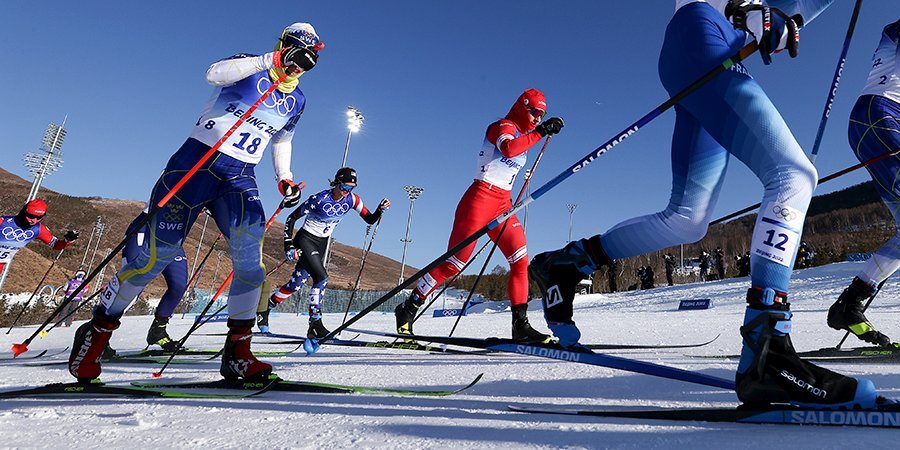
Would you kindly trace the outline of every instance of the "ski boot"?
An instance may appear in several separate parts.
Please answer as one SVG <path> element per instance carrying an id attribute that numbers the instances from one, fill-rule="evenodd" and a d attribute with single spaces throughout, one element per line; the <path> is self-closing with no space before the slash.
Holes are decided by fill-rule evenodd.
<path id="1" fill-rule="evenodd" d="M 545 318 L 553 334 L 559 341 L 559 345 L 568 348 L 586 349 L 578 343 L 581 333 L 572 319 L 574 297 L 578 283 L 585 279 L 599 267 L 611 261 L 600 245 L 599 236 L 571 242 L 562 249 L 538 254 L 532 260 L 529 265 L 529 275 L 538 285 L 541 291 Z"/>
<path id="2" fill-rule="evenodd" d="M 409 297 L 405 302 L 398 304 L 395 309 L 396 329 L 398 334 L 413 334 L 413 323 L 419 308 L 424 304 L 424 300 L 413 290 Z M 412 342 L 410 339 L 406 341 Z"/>
<path id="3" fill-rule="evenodd" d="M 70 374 L 77 378 L 79 383 L 87 383 L 99 376 L 102 370 L 100 363 L 113 331 L 119 327 L 120 321 L 116 318 L 107 316 L 99 312 L 95 312 L 93 318 L 79 327 L 76 331 L 72 350 L 69 357 L 68 366 Z"/>
<path id="4" fill-rule="evenodd" d="M 512 307 L 512 339 L 518 342 L 526 344 L 546 344 L 551 342 L 551 336 L 536 331 L 530 324 L 527 315 L 527 302 L 526 304 L 518 305 Z"/>
<path id="5" fill-rule="evenodd" d="M 178 346 L 177 342 L 171 339 L 166 330 L 167 325 L 169 321 L 169 317 L 162 317 L 156 316 L 153 321 L 148 331 L 146 340 L 148 344 L 148 347 L 152 345 L 159 345 L 165 352 L 174 352 L 177 350 Z"/>
<path id="6" fill-rule="evenodd" d="M 309 305 L 309 325 L 307 333 L 307 339 L 321 339 L 331 333 L 323 324 L 320 306 L 313 305 Z"/>
<path id="7" fill-rule="evenodd" d="M 103 360 L 109 360 L 117 358 L 118 356 L 117 352 L 107 343 L 107 344 L 102 353 L 101 358 Z"/>
<path id="8" fill-rule="evenodd" d="M 856 276 L 849 286 L 842 293 L 837 301 L 830 307 L 827 318 L 828 327 L 838 330 L 848 330 L 861 340 L 880 346 L 892 346 L 891 341 L 889 337 L 875 330 L 873 325 L 865 318 L 863 301 L 872 296 L 875 292 L 875 288 L 866 283 Z"/>
<path id="9" fill-rule="evenodd" d="M 272 373 L 272 366 L 257 359 L 251 351 L 251 344 L 253 319 L 242 320 L 228 319 L 229 330 L 224 348 L 220 370 L 220 374 L 227 380 L 233 381 L 240 378 L 245 380 L 265 377 Z"/>
<path id="10" fill-rule="evenodd" d="M 803 360 L 797 355 L 790 338 L 791 318 L 787 294 L 768 289 L 750 288 L 747 297 L 748 304 L 741 332 L 744 342 L 736 377 L 736 392 L 740 401 L 750 406 L 761 407 L 771 404 L 791 404 L 796 406 L 825 409 L 875 408 L 878 395 L 872 382 L 866 379 L 848 377 L 817 366 Z"/>
<path id="11" fill-rule="evenodd" d="M 256 323 L 260 333 L 265 334 L 269 334 L 270 332 L 269 323 L 269 319 L 270 309 L 265 309 L 267 310 L 261 312 L 257 312 Z"/>

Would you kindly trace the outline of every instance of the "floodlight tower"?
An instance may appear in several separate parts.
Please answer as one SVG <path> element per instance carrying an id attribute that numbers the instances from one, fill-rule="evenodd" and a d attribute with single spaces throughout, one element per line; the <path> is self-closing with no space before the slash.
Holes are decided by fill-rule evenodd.
<path id="1" fill-rule="evenodd" d="M 406 228 L 405 238 L 400 241 L 404 242 L 401 263 L 401 273 L 399 279 L 399 284 L 402 284 L 405 278 L 404 274 L 405 270 L 405 260 L 407 249 L 407 245 L 412 242 L 409 238 L 412 213 L 415 200 L 424 192 L 424 188 L 416 186 L 408 185 L 403 188 L 407 192 L 410 202 L 408 217 Z"/>

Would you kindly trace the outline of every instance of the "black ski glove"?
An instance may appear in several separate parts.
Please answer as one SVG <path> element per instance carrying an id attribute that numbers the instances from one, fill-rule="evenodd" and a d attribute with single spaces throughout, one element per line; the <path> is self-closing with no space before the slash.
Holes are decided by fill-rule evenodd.
<path id="1" fill-rule="evenodd" d="M 791 58 L 798 56 L 799 36 L 799 28 L 804 24 L 801 15 L 790 17 L 778 8 L 771 8 L 764 5 L 758 0 L 729 0 L 725 10 L 726 17 L 731 21 L 735 28 L 749 33 L 759 44 L 759 52 L 765 65 L 771 64 L 772 59 L 771 55 L 786 48 Z M 750 24 L 754 20 L 761 20 L 761 36 L 757 36 L 752 30 L 756 24 Z M 788 34 L 785 47 L 779 47 L 782 35 L 786 32 Z M 751 12 L 760 12 L 759 17 L 750 18 Z"/>
<path id="2" fill-rule="evenodd" d="M 74 230 L 70 230 L 64 235 L 64 239 L 69 242 L 70 242 L 74 241 L 78 239 L 78 232 Z"/>
<path id="3" fill-rule="evenodd" d="M 291 65 L 296 65 L 305 72 L 311 70 L 316 65 L 318 56 L 316 52 L 304 47 L 287 47 L 289 48 L 282 49 L 277 56 L 281 58 L 279 62 L 281 67 L 287 67 Z"/>
<path id="4" fill-rule="evenodd" d="M 538 125 L 534 130 L 542 136 L 551 136 L 559 133 L 564 126 L 564 123 L 562 119 L 558 117 L 551 117 Z"/>

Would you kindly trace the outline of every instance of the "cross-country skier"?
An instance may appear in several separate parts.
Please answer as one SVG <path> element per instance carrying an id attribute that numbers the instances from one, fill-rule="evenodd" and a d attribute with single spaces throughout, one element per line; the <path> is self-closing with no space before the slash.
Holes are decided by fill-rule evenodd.
<path id="1" fill-rule="evenodd" d="M 44 242 L 54 250 L 59 251 L 67 247 L 78 238 L 78 233 L 73 230 L 68 231 L 61 240 L 54 236 L 47 226 L 41 223 L 47 212 L 47 205 L 45 201 L 40 199 L 34 199 L 25 204 L 16 216 L 0 216 L 0 273 L 4 270 L 6 264 L 10 262 L 18 251 L 34 239 Z"/>
<path id="2" fill-rule="evenodd" d="M 355 170 L 349 167 L 343 167 L 337 171 L 330 187 L 309 197 L 290 214 L 285 224 L 284 235 L 285 258 L 289 261 L 296 261 L 296 266 L 289 281 L 272 294 L 268 302 L 268 310 L 258 313 L 257 323 L 261 332 L 269 332 L 268 318 L 271 309 L 275 307 L 297 291 L 308 278 L 312 277 L 312 286 L 309 292 L 308 306 L 309 318 L 308 337 L 318 339 L 325 337 L 330 332 L 322 323 L 322 297 L 328 281 L 328 274 L 324 263 L 329 238 L 338 224 L 351 210 L 356 211 L 363 220 L 370 225 L 376 223 L 390 204 L 389 199 L 382 199 L 375 211 L 369 211 L 359 196 L 351 192 L 357 185 L 357 175 Z M 305 216 L 305 220 L 299 231 L 294 235 L 294 225 L 297 220 Z"/>
<path id="3" fill-rule="evenodd" d="M 563 128 L 563 121 L 556 116 L 541 122 L 548 109 L 544 94 L 536 89 L 529 89 L 520 95 L 505 117 L 487 127 L 478 157 L 477 170 L 473 181 L 458 204 L 448 246 L 451 248 L 511 207 L 510 191 L 517 175 L 527 159 L 527 151 L 543 137 L 556 134 Z M 487 234 L 498 246 L 510 265 L 508 291 L 512 308 L 512 338 L 524 342 L 546 342 L 549 336 L 534 330 L 527 319 L 528 284 L 526 236 L 516 216 L 508 218 L 502 236 L 498 227 Z M 444 281 L 458 273 L 471 256 L 475 246 L 474 242 L 422 277 L 407 300 L 395 308 L 397 333 L 411 334 L 413 321 L 419 308 L 430 293 Z"/>
<path id="4" fill-rule="evenodd" d="M 171 339 L 166 330 L 169 321 L 187 289 L 188 273 L 188 264 L 183 248 L 179 247 L 161 272 L 167 287 L 154 313 L 154 319 L 148 330 L 146 341 L 148 346 L 159 345 L 163 350 L 171 352 L 177 349 L 177 342 Z M 143 251 L 148 251 L 148 226 L 146 225 L 129 240 L 123 250 L 123 267 L 137 259 Z M 127 228 L 126 235 L 146 218 L 146 212 L 142 212 Z"/>
<path id="5" fill-rule="evenodd" d="M 818 175 L 771 101 L 741 63 L 709 81 L 678 103 L 672 145 L 673 188 L 668 206 L 661 212 L 624 221 L 604 234 L 572 242 L 562 249 L 537 255 L 530 264 L 531 274 L 541 287 L 548 324 L 562 346 L 579 347 L 580 333 L 572 319 L 572 302 L 575 285 L 611 258 L 631 257 L 675 245 L 697 241 L 705 235 L 731 154 L 758 176 L 765 190 L 751 242 L 752 277 L 742 329 L 743 349 L 736 375 L 737 398 L 749 404 L 792 403 L 824 408 L 853 407 L 876 408 L 877 395 L 872 381 L 847 377 L 800 360 L 790 342 L 791 316 L 788 299 L 788 286 L 806 212 Z M 769 1 L 782 9 L 747 0 L 677 0 L 676 11 L 667 28 L 659 60 L 660 81 L 671 95 L 680 91 L 736 53 L 751 39 L 757 39 L 764 63 L 771 63 L 772 54 L 787 49 L 793 58 L 797 53 L 798 28 L 814 19 L 832 1 L 828 0 Z"/>
<path id="6" fill-rule="evenodd" d="M 865 161 L 900 148 L 900 20 L 884 27 L 881 40 L 873 57 L 872 67 L 867 82 L 850 115 L 849 132 L 850 145 L 859 160 Z M 872 257 L 830 308 L 827 319 L 828 325 L 835 329 L 849 330 L 861 340 L 883 346 L 891 345 L 890 338 L 876 330 L 865 316 L 863 302 L 874 294 L 876 287 L 900 268 L 900 191 L 896 182 L 900 179 L 900 157 L 893 156 L 866 166 L 876 188 L 898 225 L 898 233 L 874 253 Z"/>
<path id="7" fill-rule="evenodd" d="M 271 140 L 278 187 L 290 207 L 300 200 L 300 189 L 292 180 L 290 168 L 291 139 L 305 104 L 305 97 L 297 87 L 300 75 L 314 68 L 323 45 L 310 23 L 295 23 L 284 29 L 273 52 L 258 56 L 239 54 L 212 64 L 206 74 L 207 81 L 215 87 L 214 94 L 203 110 L 188 139 L 171 158 L 151 194 L 150 205 L 159 202 L 198 160 L 219 140 L 274 82 L 287 72 L 288 76 L 251 116 L 236 129 L 175 197 L 151 218 L 146 246 L 135 259 L 124 266 L 108 284 L 92 320 L 78 329 L 69 361 L 69 372 L 81 381 L 97 378 L 101 371 L 99 357 L 113 331 L 118 328 L 121 315 L 148 283 L 181 253 L 184 239 L 201 209 L 207 207 L 229 245 L 235 275 L 228 297 L 229 326 L 220 371 L 225 378 L 253 378 L 271 373 L 271 366 L 256 359 L 250 350 L 251 332 L 265 272 L 261 259 L 261 250 L 266 218 L 259 195 L 253 169 Z"/>
<path id="8" fill-rule="evenodd" d="M 66 327 L 70 327 L 74 319 L 74 312 L 80 305 L 84 298 L 84 293 L 89 290 L 89 285 L 87 285 L 82 289 L 78 293 L 61 313 L 61 317 L 65 317 L 64 326 Z M 65 296 L 67 297 L 73 294 L 84 282 L 86 273 L 83 269 L 78 269 L 72 278 L 67 281 L 65 288 Z"/>

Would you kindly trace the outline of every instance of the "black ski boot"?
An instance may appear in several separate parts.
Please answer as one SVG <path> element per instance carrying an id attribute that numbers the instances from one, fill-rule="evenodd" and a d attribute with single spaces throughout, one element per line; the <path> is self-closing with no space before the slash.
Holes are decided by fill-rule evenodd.
<path id="1" fill-rule="evenodd" d="M 266 309 L 265 311 L 261 312 L 257 312 L 256 323 L 260 333 L 266 334 L 270 333 L 269 325 L 269 321 L 270 309 Z"/>
<path id="2" fill-rule="evenodd" d="M 312 339 L 321 339 L 328 335 L 331 332 L 324 325 L 321 318 L 314 319 L 310 319 L 307 334 L 307 338 Z"/>
<path id="3" fill-rule="evenodd" d="M 220 373 L 226 380 L 249 379 L 267 377 L 272 371 L 272 366 L 257 359 L 251 351 L 251 344 L 253 319 L 243 320 L 228 319 L 228 332 L 220 366 Z"/>
<path id="4" fill-rule="evenodd" d="M 424 304 L 424 299 L 420 298 L 414 289 L 408 299 L 404 302 L 400 304 L 395 308 L 396 328 L 398 334 L 413 334 L 413 322 L 417 313 L 419 308 Z"/>
<path id="5" fill-rule="evenodd" d="M 842 293 L 837 301 L 830 307 L 827 318 L 828 327 L 838 330 L 848 330 L 861 340 L 880 346 L 892 346 L 891 338 L 875 330 L 873 325 L 868 321 L 864 314 L 864 307 L 863 302 L 874 294 L 875 288 L 866 283 L 856 276 L 849 286 Z"/>
<path id="6" fill-rule="evenodd" d="M 172 340 L 168 334 L 166 328 L 170 318 L 155 316 L 155 317 L 148 331 L 146 340 L 149 346 L 158 345 L 166 352 L 174 352 L 178 347 L 177 342 Z"/>
<path id="7" fill-rule="evenodd" d="M 529 275 L 538 285 L 541 291 L 545 318 L 554 336 L 559 339 L 559 344 L 564 347 L 580 347 L 579 341 L 581 334 L 573 320 L 573 303 L 577 285 L 580 281 L 585 279 L 599 267 L 611 261 L 600 245 L 599 236 L 571 242 L 562 249 L 543 253 L 536 255 L 529 264 Z"/>
<path id="8" fill-rule="evenodd" d="M 872 382 L 866 379 L 851 378 L 817 366 L 803 360 L 797 355 L 790 338 L 791 316 L 786 294 L 769 289 L 759 289 L 751 288 L 748 292 L 748 304 L 741 332 L 744 342 L 736 377 L 736 392 L 739 399 L 746 404 L 757 407 L 773 404 L 792 404 L 798 406 L 827 409 L 875 408 L 878 395 Z"/>
<path id="9" fill-rule="evenodd" d="M 551 342 L 551 336 L 536 331 L 530 324 L 527 315 L 527 303 L 525 304 L 512 307 L 512 338 L 518 342 L 526 344 L 545 344 Z"/>

